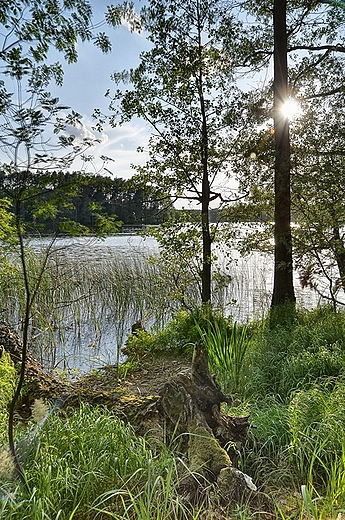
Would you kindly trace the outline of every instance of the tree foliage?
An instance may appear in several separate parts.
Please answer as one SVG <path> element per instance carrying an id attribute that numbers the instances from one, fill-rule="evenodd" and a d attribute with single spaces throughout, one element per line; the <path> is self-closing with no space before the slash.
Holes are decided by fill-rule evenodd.
<path id="1" fill-rule="evenodd" d="M 53 48 L 62 53 L 64 59 L 70 64 L 78 60 L 77 48 L 78 39 L 82 42 L 91 41 L 104 52 L 108 52 L 112 49 L 109 37 L 103 32 L 97 32 L 97 28 L 93 24 L 91 3 L 87 0 L 6 0 L 0 2 L 0 22 L 2 26 L 1 59 L 8 64 L 14 74 L 26 69 L 36 63 L 43 64 L 48 58 L 48 49 Z M 132 4 L 127 2 L 117 6 L 109 6 L 105 16 L 107 23 L 113 26 L 119 25 L 123 16 L 135 23 Z"/>
<path id="2" fill-rule="evenodd" d="M 309 279 L 311 266 L 326 278 L 327 285 L 335 290 L 342 284 L 334 281 L 334 267 L 342 269 L 342 239 L 341 228 L 342 216 L 335 188 L 336 184 L 340 185 L 336 170 L 340 167 L 341 157 L 339 142 L 342 124 L 341 103 L 343 88 L 344 52 L 344 32 L 345 10 L 339 6 L 325 7 L 321 2 L 307 4 L 298 2 L 288 2 L 287 23 L 289 88 L 287 97 L 299 99 L 302 114 L 290 122 L 292 199 L 292 215 L 298 226 L 292 229 L 295 267 L 303 270 L 304 283 L 315 286 L 315 280 Z M 268 223 L 272 217 L 272 208 L 269 204 L 273 188 L 271 172 L 274 166 L 275 154 L 274 149 L 275 129 L 272 122 L 272 82 L 270 79 L 264 87 L 245 94 L 248 105 L 248 121 L 238 141 L 238 153 L 234 162 L 235 167 L 247 171 L 240 184 L 241 191 L 249 190 L 252 194 L 247 204 L 242 204 L 241 210 L 257 217 L 261 214 Z M 256 21 L 253 42 L 253 53 L 248 56 L 248 63 L 256 67 L 268 65 L 273 48 L 273 37 L 271 26 L 272 7 L 270 3 L 244 2 L 249 13 Z M 261 241 L 256 232 L 256 243 Z M 343 274 L 338 270 L 340 280 Z M 251 238 L 248 243 L 253 245 Z"/>
<path id="3" fill-rule="evenodd" d="M 110 122 L 114 125 L 126 123 L 137 116 L 151 125 L 153 132 L 149 144 L 149 159 L 145 166 L 136 168 L 142 184 L 161 188 L 172 197 L 173 201 L 188 201 L 200 208 L 200 216 L 196 231 L 201 251 L 201 298 L 204 303 L 211 301 L 212 233 L 210 229 L 209 213 L 212 203 L 221 205 L 231 197 L 231 191 L 227 187 L 230 151 L 238 129 L 238 115 L 241 109 L 237 101 L 238 95 L 233 76 L 239 57 L 236 46 L 236 39 L 240 33 L 241 25 L 224 4 L 213 0 L 190 0 L 182 4 L 175 0 L 171 2 L 152 0 L 142 11 L 142 22 L 152 46 L 150 50 L 141 54 L 141 62 L 136 69 L 115 74 L 113 78 L 116 83 L 129 82 L 131 86 L 125 91 L 118 89 L 110 104 Z"/>
<path id="4" fill-rule="evenodd" d="M 48 51 L 52 48 L 62 53 L 67 62 L 72 63 L 77 60 L 77 41 L 93 41 L 105 52 L 110 51 L 110 43 L 106 35 L 93 33 L 91 4 L 86 0 L 10 0 L 5 2 L 0 1 L 0 21 L 2 41 L 0 56 L 3 76 L 0 81 L 0 150 L 1 154 L 0 173 L 0 190 L 3 197 L 0 208 L 0 215 L 3 219 L 1 234 L 3 239 L 12 234 L 12 227 L 17 238 L 26 298 L 22 326 L 23 347 L 19 380 L 9 407 L 9 443 L 17 474 L 26 487 L 27 483 L 17 455 L 14 440 L 14 418 L 16 405 L 24 382 L 25 368 L 30 331 L 31 312 L 54 241 L 54 236 L 36 276 L 30 277 L 26 257 L 27 253 L 24 241 L 25 228 L 22 217 L 26 202 L 35 201 L 34 215 L 56 220 L 60 208 L 68 204 L 67 198 L 76 187 L 69 184 L 59 184 L 59 178 L 50 172 L 60 168 L 70 168 L 77 157 L 84 163 L 89 162 L 85 152 L 93 144 L 94 138 L 84 133 L 80 114 L 59 104 L 58 98 L 54 98 L 48 89 L 51 80 L 61 85 L 63 76 L 61 63 L 49 63 Z M 97 223 L 102 233 L 118 227 L 118 222 L 113 217 L 107 220 L 96 214 Z M 64 231 L 73 234 L 85 232 L 84 228 L 65 218 L 60 227 Z M 107 21 L 113 25 L 119 22 L 124 7 L 108 9 Z M 54 194 L 48 203 L 39 196 L 48 192 Z"/>
<path id="5" fill-rule="evenodd" d="M 88 230 L 94 233 L 100 233 L 100 223 L 103 228 L 102 234 L 107 232 L 112 233 L 116 230 L 115 224 L 112 228 L 104 227 L 108 219 L 108 224 L 118 222 L 128 226 L 139 227 L 150 224 L 157 224 L 165 221 L 169 211 L 166 207 L 165 200 L 161 203 L 156 197 L 156 192 L 151 193 L 133 185 L 132 181 L 96 174 L 73 171 L 48 171 L 35 177 L 35 194 L 32 186 L 22 204 L 21 217 L 28 234 L 55 234 L 70 221 L 74 221 L 80 225 L 80 229 Z M 5 196 L 4 186 L 0 193 Z M 2 230 L 5 234 L 5 226 Z"/>
<path id="6" fill-rule="evenodd" d="M 344 225 L 345 221 L 344 204 L 344 159 L 343 140 L 345 119 L 344 106 L 344 92 L 339 92 L 330 96 L 305 99 L 303 103 L 303 112 L 294 127 L 294 203 L 297 225 L 295 232 L 296 263 L 301 272 L 301 281 L 303 285 L 312 287 L 325 297 L 331 298 L 335 306 L 337 293 L 345 289 L 345 248 Z M 334 80 L 337 76 L 333 70 L 326 75 Z M 320 276 L 325 280 L 321 284 Z"/>

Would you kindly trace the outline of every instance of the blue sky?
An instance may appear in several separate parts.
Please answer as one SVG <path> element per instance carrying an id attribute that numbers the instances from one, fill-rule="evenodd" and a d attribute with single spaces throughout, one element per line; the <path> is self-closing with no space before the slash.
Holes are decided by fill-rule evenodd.
<path id="1" fill-rule="evenodd" d="M 145 154 L 136 152 L 137 146 L 146 146 L 149 135 L 149 128 L 139 121 L 134 121 L 120 128 L 114 128 L 106 127 L 101 135 L 92 131 L 93 122 L 90 117 L 95 107 L 107 111 L 108 101 L 104 95 L 108 88 L 115 90 L 115 86 L 109 77 L 113 72 L 134 67 L 139 63 L 139 54 L 149 46 L 143 34 L 131 33 L 124 25 L 113 29 L 105 25 L 99 29 L 107 33 L 111 39 L 113 48 L 112 53 L 104 54 L 91 43 L 82 43 L 78 45 L 78 63 L 69 65 L 64 64 L 64 83 L 62 87 L 52 87 L 52 92 L 59 97 L 61 103 L 82 114 L 85 126 L 81 132 L 87 133 L 92 132 L 103 141 L 88 153 L 95 155 L 95 166 L 97 170 L 101 163 L 97 158 L 101 155 L 112 157 L 113 161 L 108 163 L 107 168 L 117 177 L 127 178 L 133 174 L 129 164 L 133 163 L 137 164 L 145 162 L 146 158 Z M 108 0 L 92 0 L 95 23 L 103 21 L 107 5 L 112 3 Z M 142 1 L 135 4 L 140 8 Z"/>

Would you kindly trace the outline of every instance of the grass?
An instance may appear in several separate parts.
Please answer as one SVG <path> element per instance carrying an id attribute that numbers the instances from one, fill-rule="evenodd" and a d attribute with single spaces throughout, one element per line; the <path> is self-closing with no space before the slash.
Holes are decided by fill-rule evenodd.
<path id="1" fill-rule="evenodd" d="M 6 519 L 72 519 L 110 518 L 125 519 L 171 519 L 198 518 L 198 512 L 193 516 L 178 497 L 176 487 L 185 467 L 169 451 L 164 445 L 154 449 L 141 437 L 137 437 L 131 429 L 109 411 L 100 407 L 82 406 L 80 410 L 69 415 L 61 414 L 52 415 L 44 425 L 40 433 L 38 446 L 28 454 L 24 462 L 29 491 L 17 488 L 2 475 L 1 485 L 0 517 Z"/>
<path id="2" fill-rule="evenodd" d="M 32 320 L 32 330 L 43 356 L 44 345 L 70 341 L 68 326 L 81 336 L 87 323 L 91 327 L 96 341 L 107 320 L 118 325 L 113 347 L 117 350 L 127 332 L 124 325 L 143 317 L 154 325 L 150 331 L 142 331 L 131 337 L 127 345 L 130 358 L 139 364 L 142 356 L 190 355 L 193 343 L 202 335 L 209 352 L 211 366 L 225 390 L 234 396 L 234 406 L 228 409 L 229 414 L 249 413 L 252 424 L 248 440 L 240 459 L 241 469 L 253 477 L 260 490 L 271 495 L 277 503 L 277 518 L 327 520 L 340 518 L 345 509 L 345 314 L 325 307 L 309 311 L 299 310 L 293 315 L 287 312 L 288 319 L 282 320 L 276 316 L 250 323 L 242 327 L 217 313 L 211 318 L 201 310 L 174 312 L 174 301 L 169 308 L 169 288 L 156 266 L 138 260 L 128 263 L 116 257 L 92 266 L 52 260 L 45 275 Z M 26 492 L 12 480 L 7 451 L 2 451 L 0 466 L 0 517 L 5 519 L 79 520 L 114 518 L 119 520 L 150 519 L 196 519 L 201 517 L 201 511 L 187 511 L 177 491 L 180 480 L 187 470 L 182 460 L 163 445 L 153 447 L 107 409 L 82 406 L 80 411 L 68 414 L 52 414 L 41 429 L 36 444 L 22 454 L 30 492 Z M 0 297 L 4 318 L 14 323 L 20 314 L 22 289 L 16 268 L 5 265 L 6 275 L 0 277 Z M 4 356 L 0 360 L 0 430 L 2 445 L 5 441 L 7 415 L 5 411 L 14 375 L 10 364 Z M 37 273 L 39 258 L 34 254 L 31 259 L 31 277 Z M 249 520 L 251 513 L 239 507 L 235 517 Z M 165 316 L 171 312 L 174 317 L 165 324 Z"/>
<path id="3" fill-rule="evenodd" d="M 263 322 L 251 326 L 252 333 L 255 334 L 255 340 L 252 344 L 247 360 L 247 378 L 245 386 L 245 391 L 252 396 L 272 395 L 279 396 L 280 399 L 289 401 L 291 393 L 303 388 L 313 387 L 317 383 L 323 385 L 325 380 L 332 378 L 336 379 L 343 374 L 345 359 L 345 315 L 341 312 L 335 313 L 330 307 L 324 307 L 309 311 L 299 310 L 294 323 L 286 326 L 279 325 L 271 327 L 269 318 Z"/>
<path id="4" fill-rule="evenodd" d="M 265 481 L 265 486 L 273 488 L 286 489 L 286 494 L 295 492 L 301 496 L 299 509 L 293 511 L 294 518 L 334 519 L 345 510 L 344 446 L 345 440 L 345 421 L 343 411 L 345 407 L 345 349 L 344 336 L 345 314 L 325 307 L 309 311 L 298 311 L 292 324 L 271 326 L 270 321 L 251 326 L 252 339 L 246 357 L 246 370 L 242 380 L 243 395 L 250 402 L 251 416 L 254 427 L 243 460 L 244 468 Z M 291 517 L 282 512 L 282 519 Z"/>
<path id="5" fill-rule="evenodd" d="M 240 389 L 240 384 L 244 361 L 249 342 L 247 336 L 247 329 L 246 325 L 240 326 L 236 323 L 232 324 L 229 320 L 215 315 L 204 326 L 197 324 L 198 332 L 208 353 L 210 368 L 212 372 L 216 372 L 219 383 L 221 383 L 224 389 L 233 393 L 238 393 Z"/>

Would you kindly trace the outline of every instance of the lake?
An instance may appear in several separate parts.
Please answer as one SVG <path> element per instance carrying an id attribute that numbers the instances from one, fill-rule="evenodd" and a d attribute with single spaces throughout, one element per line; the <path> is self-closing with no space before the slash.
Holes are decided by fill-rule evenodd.
<path id="1" fill-rule="evenodd" d="M 148 256 L 158 254 L 158 243 L 152 238 L 145 238 L 135 235 L 120 234 L 101 240 L 94 238 L 58 238 L 54 244 L 54 254 L 61 278 L 70 276 L 70 285 L 73 289 L 70 298 L 74 300 L 73 308 L 61 308 L 59 318 L 52 317 L 49 334 L 37 332 L 36 339 L 42 363 L 70 374 L 76 371 L 86 372 L 107 364 L 113 364 L 123 360 L 121 349 L 134 323 L 141 318 L 146 328 L 164 322 L 164 317 L 155 315 L 152 308 L 162 306 L 164 315 L 164 297 L 161 304 L 158 300 L 162 293 L 162 287 L 155 293 L 160 273 L 147 263 Z M 273 285 L 273 255 L 265 255 L 255 252 L 243 258 L 235 248 L 229 250 L 231 257 L 231 264 L 225 264 L 225 258 L 222 254 L 219 261 L 222 268 L 231 278 L 231 282 L 220 289 L 218 304 L 224 306 L 226 313 L 232 316 L 234 321 L 243 323 L 256 317 L 261 318 L 269 309 Z M 298 306 L 310 308 L 318 303 L 318 296 L 308 289 L 302 290 L 299 281 L 299 275 L 295 272 L 295 287 Z M 42 249 L 47 243 L 47 239 L 29 241 L 30 245 L 37 250 Z M 90 275 L 94 277 L 92 288 L 86 278 Z M 80 293 L 74 286 L 75 283 L 83 288 Z M 61 307 L 61 294 L 56 300 Z M 139 285 L 138 271 L 142 272 Z M 166 313 L 165 318 L 170 314 L 170 309 Z"/>

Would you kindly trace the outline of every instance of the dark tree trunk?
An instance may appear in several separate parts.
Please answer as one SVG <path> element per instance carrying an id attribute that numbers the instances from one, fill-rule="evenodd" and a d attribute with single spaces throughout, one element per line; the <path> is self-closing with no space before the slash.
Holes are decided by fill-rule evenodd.
<path id="1" fill-rule="evenodd" d="M 202 261 L 202 303 L 205 304 L 211 302 L 211 253 L 212 241 L 210 231 L 209 211 L 210 201 L 210 187 L 208 171 L 208 131 L 207 126 L 206 113 L 202 91 L 202 78 L 200 75 L 200 103 L 203 123 L 202 126 L 202 144 L 201 151 L 203 172 L 201 201 L 202 239 L 203 248 Z"/>
<path id="2" fill-rule="evenodd" d="M 200 151 L 201 155 L 202 171 L 202 188 L 200 200 L 201 204 L 202 243 L 202 271 L 201 275 L 202 281 L 202 292 L 201 297 L 203 305 L 211 302 L 211 256 L 212 240 L 210 230 L 209 212 L 210 206 L 210 191 L 209 168 L 209 133 L 204 96 L 203 75 L 203 70 L 200 68 L 197 80 L 201 118 L 201 147 Z M 203 61 L 202 56 L 202 18 L 200 5 L 197 1 L 198 31 L 198 43 L 200 63 Z"/>
<path id="3" fill-rule="evenodd" d="M 203 188 L 202 213 L 201 217 L 202 219 L 202 241 L 203 245 L 202 268 L 202 303 L 205 304 L 209 303 L 211 300 L 211 250 L 212 240 L 210 234 L 209 209 L 209 193 L 208 178 L 207 173 L 203 182 L 206 186 Z"/>
<path id="4" fill-rule="evenodd" d="M 277 306 L 287 302 L 295 302 L 295 298 L 293 282 L 292 254 L 291 218 L 290 158 L 289 120 L 282 112 L 282 105 L 288 98 L 287 40 L 286 21 L 286 0 L 274 0 L 274 115 L 275 137 L 275 249 L 274 276 L 274 285 L 271 306 Z"/>
<path id="5" fill-rule="evenodd" d="M 338 268 L 340 278 L 341 286 L 345 292 L 345 249 L 343 241 L 340 235 L 340 231 L 339 227 L 333 227 L 333 241 L 334 245 L 333 247 L 334 253 Z"/>

